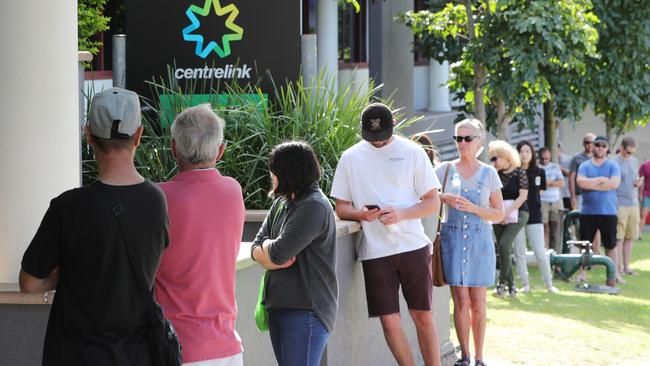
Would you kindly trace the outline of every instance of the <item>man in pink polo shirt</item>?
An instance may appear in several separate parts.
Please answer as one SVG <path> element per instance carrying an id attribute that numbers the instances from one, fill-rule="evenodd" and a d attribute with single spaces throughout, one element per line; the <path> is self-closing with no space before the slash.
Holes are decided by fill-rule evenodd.
<path id="1" fill-rule="evenodd" d="M 156 298 L 164 309 L 165 315 L 172 322 L 178 333 L 181 344 L 184 365 L 201 366 L 219 366 L 242 365 L 242 349 L 240 337 L 234 328 L 237 315 L 235 292 L 235 267 L 240 247 L 245 214 L 241 188 L 236 180 L 221 175 L 215 166 L 224 151 L 223 132 L 225 122 L 212 111 L 208 103 L 187 109 L 177 116 L 171 128 L 172 135 L 171 146 L 172 152 L 180 171 L 171 181 L 160 184 L 168 203 L 170 243 L 162 258 L 156 280 Z"/>

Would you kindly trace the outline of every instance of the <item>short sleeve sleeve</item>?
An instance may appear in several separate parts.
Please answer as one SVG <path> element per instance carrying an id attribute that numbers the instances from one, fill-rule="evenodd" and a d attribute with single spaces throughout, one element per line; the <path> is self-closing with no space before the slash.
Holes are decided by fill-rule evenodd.
<path id="1" fill-rule="evenodd" d="M 582 165 L 581 163 L 577 170 L 577 174 L 578 176 L 582 176 L 586 177 L 587 175 L 586 176 L 587 169 L 587 165 L 583 163 Z"/>
<path id="2" fill-rule="evenodd" d="M 555 168 L 553 171 L 555 172 L 554 180 L 562 180 L 564 177 L 562 173 L 561 167 L 558 163 L 557 165 L 556 163 Z"/>
<path id="3" fill-rule="evenodd" d="M 420 198 L 433 189 L 437 189 L 441 187 L 440 181 L 434 171 L 434 169 L 427 156 L 424 150 L 420 149 L 415 156 L 416 161 L 415 166 L 415 178 L 414 180 L 416 192 Z"/>
<path id="4" fill-rule="evenodd" d="M 526 171 L 518 168 L 514 174 L 518 175 L 517 176 L 518 184 L 519 189 L 524 189 L 528 190 L 529 189 L 529 185 L 528 178 Z"/>
<path id="5" fill-rule="evenodd" d="M 346 201 L 352 201 L 352 196 L 350 190 L 350 184 L 348 176 L 348 165 L 345 153 L 339 161 L 337 165 L 332 183 L 332 186 L 330 194 L 334 198 Z"/>
<path id="6" fill-rule="evenodd" d="M 445 173 L 447 168 L 452 163 L 446 162 L 442 162 L 442 163 L 435 167 L 434 171 L 439 182 L 440 182 L 441 186 L 445 184 L 444 183 Z M 449 176 L 447 179 L 449 180 Z"/>
<path id="7" fill-rule="evenodd" d="M 495 168 L 489 165 L 488 169 L 490 170 L 488 176 L 489 185 L 490 189 L 490 193 L 492 193 L 496 191 L 502 189 L 503 185 L 501 181 Z"/>
<path id="8" fill-rule="evenodd" d="M 62 229 L 61 225 L 62 220 L 52 201 L 35 235 L 23 256 L 21 264 L 22 270 L 37 278 L 46 278 L 56 266 L 60 264 L 61 235 Z"/>
<path id="9" fill-rule="evenodd" d="M 570 172 L 578 173 L 579 168 L 576 157 L 573 157 L 570 162 L 569 167 Z"/>
<path id="10" fill-rule="evenodd" d="M 612 162 L 611 166 L 612 165 L 610 177 L 619 177 L 621 176 L 621 172 L 619 164 L 613 161 Z"/>

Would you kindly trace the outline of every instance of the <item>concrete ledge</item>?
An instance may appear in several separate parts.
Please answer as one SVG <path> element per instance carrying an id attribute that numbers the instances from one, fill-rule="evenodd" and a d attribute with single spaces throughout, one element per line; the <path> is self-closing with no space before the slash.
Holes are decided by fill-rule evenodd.
<path id="1" fill-rule="evenodd" d="M 54 298 L 54 291 L 41 294 L 24 294 L 20 292 L 19 285 L 17 284 L 0 283 L 0 304 L 12 304 L 35 305 L 47 305 L 51 304 Z"/>
<path id="2" fill-rule="evenodd" d="M 268 210 L 246 210 L 246 214 L 245 219 L 246 222 L 263 222 L 268 212 Z"/>
<path id="3" fill-rule="evenodd" d="M 236 269 L 239 270 L 252 266 L 256 264 L 250 257 L 250 249 L 252 242 L 246 241 L 241 243 L 240 250 L 237 260 Z M 336 227 L 336 236 L 338 238 L 350 235 L 361 230 L 361 227 L 359 223 L 354 221 L 337 220 Z M 267 213 L 267 210 L 249 210 L 246 214 L 246 222 L 262 222 Z M 248 220 L 250 216 L 253 220 Z M 257 219 L 260 221 L 255 221 Z"/>
<path id="4" fill-rule="evenodd" d="M 78 54 L 78 61 L 81 62 L 89 62 L 93 60 L 93 56 L 90 52 L 86 51 L 79 51 Z"/>
<path id="5" fill-rule="evenodd" d="M 18 304 L 41 305 L 47 305 L 52 303 L 54 296 L 54 291 L 42 294 L 24 294 L 20 292 L 19 285 L 15 283 L 0 283 L 0 304 Z M 237 260 L 236 269 L 239 270 L 250 267 L 256 264 L 250 257 L 250 248 L 252 242 L 245 241 L 241 243 L 240 250 Z M 337 220 L 337 238 L 350 235 L 361 230 L 361 225 L 357 222 L 351 221 Z M 246 221 L 251 222 L 263 222 L 268 210 L 250 210 L 246 212 Z"/>

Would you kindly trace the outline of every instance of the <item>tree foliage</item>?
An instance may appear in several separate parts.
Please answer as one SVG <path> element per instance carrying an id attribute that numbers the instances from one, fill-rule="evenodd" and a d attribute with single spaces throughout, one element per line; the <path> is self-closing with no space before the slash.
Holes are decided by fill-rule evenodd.
<path id="1" fill-rule="evenodd" d="M 589 88 L 592 94 L 592 104 L 595 113 L 603 115 L 609 131 L 617 135 L 627 132 L 639 126 L 644 126 L 650 119 L 650 2 L 643 0 L 593 0 L 594 10 L 601 22 L 597 27 L 600 36 L 598 46 L 600 53 L 600 58 L 593 59 L 589 65 Z"/>
<path id="2" fill-rule="evenodd" d="M 78 9 L 78 51 L 88 51 L 93 54 L 97 54 L 101 43 L 94 38 L 95 35 L 101 32 L 109 29 L 108 23 L 111 19 L 103 15 L 106 4 L 108 0 L 78 0 L 77 11 Z"/>
<path id="3" fill-rule="evenodd" d="M 452 73 L 454 77 L 450 82 L 450 89 L 457 91 L 464 91 L 465 101 L 471 105 L 475 103 L 471 82 L 477 82 L 476 64 L 485 72 L 480 84 L 484 91 L 486 104 L 493 110 L 486 113 L 486 124 L 497 128 L 499 138 L 507 138 L 507 125 L 513 120 L 518 120 L 521 128 L 538 114 L 538 105 L 550 99 L 554 100 L 555 109 L 560 117 L 575 117 L 580 115 L 587 101 L 583 86 L 586 75 L 588 59 L 597 57 L 596 47 L 598 35 L 594 26 L 597 20 L 591 9 L 590 0 L 494 0 L 457 2 L 441 0 L 433 3 L 439 7 L 443 3 L 442 10 L 434 11 L 428 10 L 401 14 L 398 19 L 409 27 L 415 34 L 415 47 L 424 50 L 427 55 L 438 60 L 449 60 L 452 64 Z M 474 23 L 475 38 L 470 41 L 470 32 L 466 4 L 471 4 Z"/>

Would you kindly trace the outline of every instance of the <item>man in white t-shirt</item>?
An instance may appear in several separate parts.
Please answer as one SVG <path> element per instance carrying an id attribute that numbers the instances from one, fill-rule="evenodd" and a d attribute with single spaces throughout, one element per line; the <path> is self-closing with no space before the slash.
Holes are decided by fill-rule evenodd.
<path id="1" fill-rule="evenodd" d="M 372 103 L 364 109 L 361 118 L 362 140 L 344 152 L 336 169 L 331 194 L 336 200 L 336 213 L 342 219 L 360 221 L 365 235 L 358 254 L 363 266 L 369 317 L 380 317 L 386 341 L 397 362 L 401 365 L 414 365 L 414 360 L 410 345 L 400 323 L 399 300 L 399 290 L 400 286 L 415 325 L 421 354 L 426 365 L 440 365 L 439 340 L 431 310 L 432 294 L 430 242 L 421 223 L 421 218 L 438 211 L 440 203 L 437 191 L 440 185 L 425 151 L 417 144 L 401 136 L 393 135 L 395 121 L 389 108 L 382 103 Z"/>
<path id="2" fill-rule="evenodd" d="M 547 248 L 553 249 L 560 254 L 562 253 L 562 235 L 560 221 L 560 211 L 563 207 L 561 189 L 564 188 L 564 178 L 559 164 L 551 162 L 551 153 L 550 149 L 546 147 L 542 147 L 539 151 L 540 162 L 539 166 L 545 171 L 546 183 L 546 190 L 540 192 L 540 197 L 542 209 L 542 219 L 544 226 L 545 239 Z"/>

